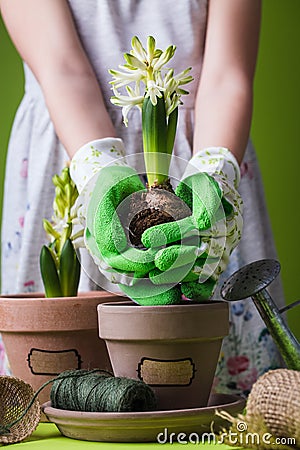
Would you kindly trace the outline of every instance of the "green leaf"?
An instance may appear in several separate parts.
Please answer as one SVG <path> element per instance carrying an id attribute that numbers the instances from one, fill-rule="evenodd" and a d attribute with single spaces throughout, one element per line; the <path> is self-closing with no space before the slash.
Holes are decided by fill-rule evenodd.
<path id="1" fill-rule="evenodd" d="M 45 245 L 41 248 L 40 259 L 40 269 L 43 282 L 45 290 L 45 297 L 59 297 L 63 296 L 61 288 L 55 260 L 53 253 L 50 248 Z"/>
<path id="2" fill-rule="evenodd" d="M 176 107 L 169 116 L 168 120 L 167 139 L 167 146 L 166 144 L 167 149 L 167 153 L 171 155 L 173 150 L 176 133 L 178 117 L 178 107 Z"/>
<path id="3" fill-rule="evenodd" d="M 73 245 L 71 240 L 67 239 L 63 247 L 60 258 L 59 278 L 63 296 L 76 296 L 77 294 L 80 276 L 80 263 L 77 257 L 76 252 Z"/>

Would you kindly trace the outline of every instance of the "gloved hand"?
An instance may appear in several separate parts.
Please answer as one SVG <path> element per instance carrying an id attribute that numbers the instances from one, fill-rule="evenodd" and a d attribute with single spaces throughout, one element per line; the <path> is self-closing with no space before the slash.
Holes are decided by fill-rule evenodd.
<path id="1" fill-rule="evenodd" d="M 237 191 L 240 177 L 239 166 L 233 155 L 225 148 L 210 148 L 199 152 L 190 160 L 182 180 L 176 190 L 176 194 L 190 206 L 193 215 L 183 219 L 150 228 L 143 233 L 142 241 L 146 248 L 157 248 L 169 243 L 167 247 L 160 249 L 155 256 L 155 269 L 149 275 L 153 282 L 157 280 L 170 280 L 178 268 L 183 268 L 187 261 L 191 264 L 194 255 L 194 263 L 192 269 L 182 278 L 177 278 L 181 283 L 181 292 L 187 297 L 197 301 L 208 299 L 212 294 L 219 276 L 227 266 L 230 254 L 240 240 L 242 229 L 242 201 Z M 198 235 L 198 246 L 191 237 Z M 170 245 L 181 241 L 181 245 L 176 244 Z"/>
<path id="2" fill-rule="evenodd" d="M 130 246 L 123 226 L 116 211 L 122 202 L 132 194 L 145 188 L 135 170 L 128 166 L 124 157 L 124 148 L 121 139 L 106 138 L 87 144 L 77 152 L 71 162 L 70 173 L 79 190 L 79 196 L 77 202 L 77 212 L 85 229 L 85 244 L 102 274 L 110 281 L 117 284 L 126 295 L 142 304 L 162 304 L 179 303 L 181 298 L 180 290 L 174 288 L 174 284 L 161 287 L 149 282 L 148 273 L 155 267 L 154 259 L 158 249 L 140 250 Z M 141 290 L 141 282 L 143 282 L 143 287 Z"/>
<path id="3" fill-rule="evenodd" d="M 88 143 L 79 150 L 72 159 L 70 167 L 70 173 L 79 191 L 79 198 L 76 205 L 78 209 L 81 220 L 85 227 L 85 242 L 89 249 L 93 247 L 93 252 L 98 253 L 107 264 L 107 268 L 112 268 L 125 272 L 137 272 L 140 276 L 150 270 L 154 265 L 152 256 L 155 251 L 138 252 L 133 248 L 127 248 L 127 241 L 125 233 L 116 211 L 120 203 L 131 194 L 145 188 L 135 170 L 126 165 L 125 150 L 121 139 L 111 138 L 105 138 Z M 98 247 L 98 252 L 94 247 L 94 241 Z M 123 251 L 127 252 L 125 256 Z"/>
<path id="4" fill-rule="evenodd" d="M 180 290 L 170 283 L 159 286 L 153 284 L 148 278 L 148 274 L 155 266 L 154 262 L 157 249 L 140 250 L 131 246 L 118 214 L 118 209 L 122 202 L 128 198 L 133 193 L 145 188 L 134 170 L 128 167 L 113 166 L 101 169 L 87 210 L 86 239 L 86 244 L 99 267 L 106 276 L 111 275 L 111 281 L 117 282 L 121 290 L 132 299 L 143 305 L 180 303 L 181 297 Z"/>
<path id="5" fill-rule="evenodd" d="M 120 204 L 133 193 L 146 189 L 133 168 L 122 166 L 111 166 L 101 169 L 88 206 L 86 235 L 87 239 L 94 239 L 103 258 L 109 266 L 120 271 L 131 272 L 136 272 L 138 276 L 142 276 L 148 273 L 154 266 L 154 257 L 155 251 L 151 249 L 144 251 L 135 248 L 128 245 L 127 237 L 124 230 L 124 226 L 121 222 L 117 211 Z"/>
<path id="6" fill-rule="evenodd" d="M 85 226 L 88 203 L 94 189 L 101 168 L 111 165 L 118 165 L 127 166 L 125 155 L 125 148 L 122 140 L 118 138 L 103 138 L 89 142 L 80 148 L 75 154 L 70 163 L 70 175 L 75 183 L 79 193 L 79 196 L 76 202 L 76 213 L 82 225 Z"/>

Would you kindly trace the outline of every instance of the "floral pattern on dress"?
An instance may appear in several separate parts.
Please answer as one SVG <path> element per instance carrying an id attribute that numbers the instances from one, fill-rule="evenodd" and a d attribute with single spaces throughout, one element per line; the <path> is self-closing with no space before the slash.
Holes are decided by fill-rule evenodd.
<path id="1" fill-rule="evenodd" d="M 237 328 L 236 323 L 231 322 L 230 327 L 230 334 L 224 341 L 223 347 L 216 373 L 213 387 L 215 392 L 241 394 L 247 396 L 249 393 L 253 384 L 261 375 L 269 370 L 277 368 L 281 366 L 281 360 L 268 330 L 264 327 L 260 328 L 258 335 L 251 333 L 250 330 L 245 330 L 245 334 L 243 338 L 237 334 Z M 240 316 L 243 321 L 243 316 Z"/>

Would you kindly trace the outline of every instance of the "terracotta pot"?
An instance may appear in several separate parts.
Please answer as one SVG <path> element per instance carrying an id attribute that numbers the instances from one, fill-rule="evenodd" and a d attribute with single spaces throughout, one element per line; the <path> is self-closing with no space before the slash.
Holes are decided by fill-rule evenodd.
<path id="1" fill-rule="evenodd" d="M 131 302 L 105 303 L 98 305 L 99 335 L 106 342 L 113 370 L 115 375 L 141 379 L 153 388 L 157 396 L 159 409 L 179 409 L 203 407 L 207 405 L 222 342 L 223 337 L 229 333 L 228 304 L 222 301 L 212 301 L 207 303 L 183 305 L 149 306 L 138 306 Z"/>
<path id="2" fill-rule="evenodd" d="M 0 329 L 13 375 L 29 383 L 35 391 L 45 382 L 67 369 L 77 369 L 84 368 L 88 369 L 99 368 L 111 371 L 111 367 L 105 344 L 98 336 L 97 305 L 103 302 L 122 300 L 122 297 L 103 291 L 91 291 L 74 297 L 44 298 L 42 294 L 34 293 L 6 296 L 0 296 Z M 51 384 L 40 393 L 39 398 L 40 403 L 48 402 Z"/>

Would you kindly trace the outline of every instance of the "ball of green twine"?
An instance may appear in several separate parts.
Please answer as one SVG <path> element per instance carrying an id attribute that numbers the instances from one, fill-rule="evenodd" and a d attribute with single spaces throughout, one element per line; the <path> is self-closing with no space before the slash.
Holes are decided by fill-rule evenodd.
<path id="1" fill-rule="evenodd" d="M 123 377 L 115 377 L 100 371 L 90 371 L 82 369 L 83 370 L 71 370 L 61 373 L 53 383 L 50 396 L 52 407 L 67 410 L 91 412 L 133 412 L 152 411 L 156 409 L 156 398 L 154 392 L 148 385 L 141 381 Z"/>

